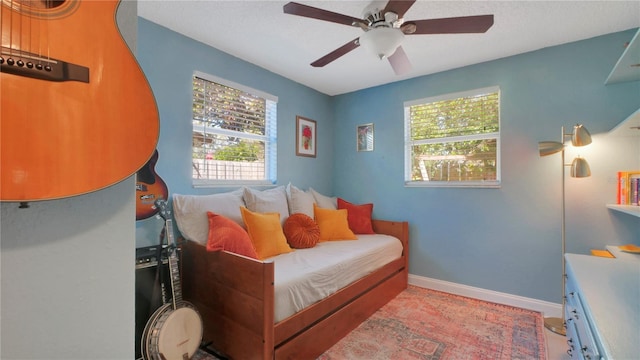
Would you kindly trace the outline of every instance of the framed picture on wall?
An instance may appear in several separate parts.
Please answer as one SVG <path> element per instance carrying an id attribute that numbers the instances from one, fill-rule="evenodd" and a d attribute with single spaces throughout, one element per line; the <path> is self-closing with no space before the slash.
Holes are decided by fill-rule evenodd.
<path id="1" fill-rule="evenodd" d="M 373 151 L 374 147 L 374 126 L 373 122 L 368 124 L 358 125 L 357 128 L 357 151 Z"/>
<path id="2" fill-rule="evenodd" d="M 316 157 L 317 151 L 317 134 L 316 121 L 300 116 L 296 116 L 296 156 Z"/>

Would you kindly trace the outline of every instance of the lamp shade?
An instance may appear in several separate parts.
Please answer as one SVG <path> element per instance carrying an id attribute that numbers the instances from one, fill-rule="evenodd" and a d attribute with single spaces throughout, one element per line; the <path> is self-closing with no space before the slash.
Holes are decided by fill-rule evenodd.
<path id="1" fill-rule="evenodd" d="M 564 145 L 560 142 L 552 141 L 542 141 L 540 142 L 539 143 L 539 152 L 540 156 L 545 156 L 554 154 L 563 150 L 564 149 Z"/>
<path id="2" fill-rule="evenodd" d="M 583 146 L 591 144 L 592 140 L 589 132 L 582 124 L 578 124 L 574 126 L 574 130 L 572 136 L 572 146 Z"/>
<path id="3" fill-rule="evenodd" d="M 370 30 L 361 35 L 359 39 L 360 45 L 372 52 L 380 59 L 387 58 L 394 54 L 394 53 L 404 38 L 403 32 L 399 29 L 394 28 L 378 27 Z"/>
<path id="4" fill-rule="evenodd" d="M 573 160 L 573 161 L 571 165 L 571 177 L 581 178 L 584 177 L 589 177 L 591 174 L 589 165 L 587 161 L 583 158 L 578 157 Z"/>

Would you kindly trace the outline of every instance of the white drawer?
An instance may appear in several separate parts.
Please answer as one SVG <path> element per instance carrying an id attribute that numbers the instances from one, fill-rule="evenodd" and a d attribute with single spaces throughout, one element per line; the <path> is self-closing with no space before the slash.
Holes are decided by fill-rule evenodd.
<path id="1" fill-rule="evenodd" d="M 566 294 L 565 321 L 572 322 L 573 330 L 569 325 L 566 330 L 576 338 L 573 342 L 574 348 L 574 358 L 615 360 L 628 359 L 639 359 L 640 349 L 640 287 L 640 262 L 575 254 L 566 254 Z"/>
<path id="2" fill-rule="evenodd" d="M 575 325 L 575 320 L 570 316 L 570 312 L 575 308 L 567 304 L 565 308 L 565 316 L 566 334 L 568 349 L 566 353 L 570 355 L 571 359 L 583 359 L 579 350 L 581 347 L 579 339 Z"/>
<path id="3" fill-rule="evenodd" d="M 601 359 L 592 331 L 589 325 L 589 321 L 586 317 L 582 302 L 578 293 L 572 290 L 573 286 L 569 280 L 567 286 L 565 314 L 565 321 L 567 325 L 567 338 L 569 339 L 570 327 L 573 334 L 571 338 L 570 350 L 573 345 L 571 353 L 572 358 L 590 360 L 597 360 Z"/>

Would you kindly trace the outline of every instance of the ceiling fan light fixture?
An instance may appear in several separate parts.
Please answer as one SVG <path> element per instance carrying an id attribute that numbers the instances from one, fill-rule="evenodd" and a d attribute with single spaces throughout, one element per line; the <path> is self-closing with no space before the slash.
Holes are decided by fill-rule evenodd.
<path id="1" fill-rule="evenodd" d="M 394 54 L 396 50 L 400 45 L 404 38 L 404 34 L 399 28 L 377 27 L 366 32 L 359 38 L 360 45 L 372 52 L 380 59 L 387 58 Z"/>

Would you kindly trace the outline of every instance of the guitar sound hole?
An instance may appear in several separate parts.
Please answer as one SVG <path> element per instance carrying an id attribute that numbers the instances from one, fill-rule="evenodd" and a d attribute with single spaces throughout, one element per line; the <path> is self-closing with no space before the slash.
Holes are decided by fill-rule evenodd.
<path id="1" fill-rule="evenodd" d="M 29 0 L 23 0 L 15 1 L 9 1 L 17 9 L 31 8 L 36 9 L 54 9 L 64 4 L 67 0 L 35 0 L 37 1 Z"/>
<path id="2" fill-rule="evenodd" d="M 43 16 L 50 16 L 59 11 L 64 12 L 66 8 L 74 9 L 79 0 L 0 0 L 6 6 L 17 12 L 30 16 L 40 17 Z"/>
<path id="3" fill-rule="evenodd" d="M 40 3 L 42 3 L 43 8 L 50 9 L 52 9 L 61 6 L 66 0 L 40 0 Z"/>

